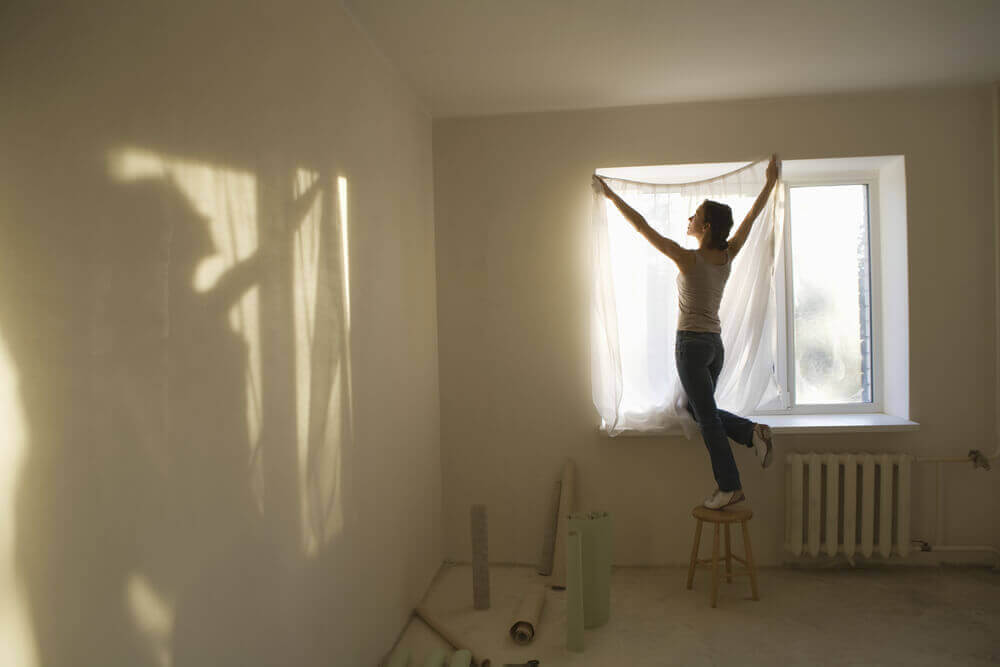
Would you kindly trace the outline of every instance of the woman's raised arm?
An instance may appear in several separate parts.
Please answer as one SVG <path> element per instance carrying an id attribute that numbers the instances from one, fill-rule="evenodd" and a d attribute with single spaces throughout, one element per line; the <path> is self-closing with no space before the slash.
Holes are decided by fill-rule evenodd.
<path id="1" fill-rule="evenodd" d="M 730 257 L 734 258 L 740 251 L 746 240 L 756 219 L 762 211 L 778 177 L 778 167 L 780 163 L 776 154 L 772 154 L 766 173 L 767 177 L 766 183 L 750 211 L 744 219 L 737 231 L 729 241 L 729 249 Z"/>
<path id="2" fill-rule="evenodd" d="M 678 244 L 674 241 L 659 234 L 646 221 L 643 216 L 625 202 L 618 194 L 613 191 L 601 177 L 595 174 L 593 177 L 600 186 L 605 196 L 609 198 L 623 215 L 637 230 L 643 236 L 656 248 L 671 259 L 682 269 L 686 268 L 695 261 L 691 252 Z"/>

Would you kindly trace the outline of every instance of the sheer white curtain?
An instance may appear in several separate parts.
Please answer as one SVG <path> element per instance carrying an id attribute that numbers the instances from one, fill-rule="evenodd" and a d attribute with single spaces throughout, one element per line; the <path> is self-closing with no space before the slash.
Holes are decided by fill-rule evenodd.
<path id="1" fill-rule="evenodd" d="M 674 357 L 677 322 L 677 266 L 639 235 L 602 193 L 595 188 L 592 213 L 593 281 L 591 317 L 592 397 L 607 432 L 614 436 L 626 430 L 653 431 L 680 426 L 690 438 L 698 429 L 685 409 L 686 399 L 678 377 Z M 752 413 L 759 404 L 783 397 L 774 372 L 777 360 L 775 265 L 781 256 L 785 205 L 784 185 L 778 181 L 735 262 L 719 309 L 726 360 L 715 391 L 718 406 L 739 414 Z M 703 200 L 712 199 L 732 206 L 735 231 L 766 183 L 766 159 L 706 180 L 679 184 L 661 184 L 606 178 L 608 185 L 643 216 L 656 231 L 690 248 L 697 242 L 685 235 L 689 217 Z"/>

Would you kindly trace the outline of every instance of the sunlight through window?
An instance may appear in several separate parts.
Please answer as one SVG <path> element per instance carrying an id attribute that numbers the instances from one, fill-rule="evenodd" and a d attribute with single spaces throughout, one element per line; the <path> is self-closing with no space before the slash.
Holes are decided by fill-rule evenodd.
<path id="1" fill-rule="evenodd" d="M 170 667 L 171 662 L 170 645 L 173 629 L 173 615 L 172 606 L 160 596 L 143 575 L 132 572 L 128 578 L 126 591 L 127 601 L 137 628 L 151 648 L 160 667 Z"/>
<path id="2" fill-rule="evenodd" d="M 664 302 L 665 286 L 671 289 L 677 278 L 678 269 L 632 227 L 610 200 L 605 199 L 610 259 L 613 278 L 615 306 L 621 327 L 619 331 L 623 385 L 621 404 L 623 412 L 642 413 L 653 409 L 663 401 L 664 379 L 672 374 L 675 367 L 673 349 L 650 352 L 662 331 L 675 330 L 677 326 L 677 308 L 675 300 Z M 695 197 L 674 192 L 650 192 L 629 192 L 628 202 L 651 223 L 658 233 L 688 248 L 697 248 L 697 240 L 687 235 L 688 219 L 705 198 L 715 198 L 732 207 L 734 219 L 740 221 L 749 211 L 756 196 L 714 195 L 707 190 Z M 746 163 L 647 166 L 598 169 L 599 174 L 620 179 L 659 183 L 690 183 L 740 167 Z"/>
<path id="3" fill-rule="evenodd" d="M 186 275 L 187 285 L 164 283 L 162 309 L 166 336 L 178 308 L 188 308 L 185 334 L 193 338 L 176 343 L 173 353 L 186 355 L 186 346 L 198 346 L 204 334 L 217 334 L 208 320 L 200 329 L 196 319 L 212 317 L 219 310 L 245 345 L 246 418 L 249 435 L 249 477 L 262 512 L 270 511 L 263 504 L 265 482 L 261 436 L 263 408 L 260 283 L 290 276 L 287 294 L 291 322 L 267 324 L 290 327 L 294 349 L 271 350 L 269 363 L 294 365 L 294 403 L 294 450 L 285 452 L 276 444 L 278 456 L 294 456 L 301 497 L 294 499 L 302 528 L 300 548 L 312 555 L 343 529 L 341 452 L 352 436 L 352 388 L 350 364 L 350 283 L 347 179 L 305 167 L 269 170 L 266 182 L 250 172 L 208 165 L 130 147 L 110 153 L 110 174 L 117 183 L 144 183 L 177 209 L 162 217 L 167 229 L 154 231 L 150 240 L 163 246 L 151 253 L 165 264 L 160 273 Z M 138 588 L 132 598 L 140 601 L 150 598 Z M 260 245 L 277 233 L 275 247 Z M 258 206 L 267 212 L 267 220 L 259 219 Z M 177 420 L 178 416 L 165 415 L 162 420 Z"/>
<path id="4" fill-rule="evenodd" d="M 347 330 L 350 331 L 350 271 L 349 258 L 348 217 L 348 204 L 347 181 L 346 177 L 338 177 L 338 197 L 340 217 L 340 224 L 342 236 L 343 272 L 345 307 L 345 318 L 347 325 Z"/>
<path id="5" fill-rule="evenodd" d="M 0 338 L 0 422 L 4 427 L 0 432 L 0 505 L 3 516 L 0 526 L 0 664 L 31 667 L 37 664 L 34 639 L 29 618 L 29 612 L 15 567 L 15 492 L 25 445 L 25 423 L 15 368 L 4 341 Z"/>
<path id="6" fill-rule="evenodd" d="M 865 185 L 791 187 L 791 225 L 794 308 L 795 391 L 797 404 L 828 404 L 872 402 L 869 250 L 868 246 L 867 189 Z"/>
<path id="7" fill-rule="evenodd" d="M 297 443 L 300 498 L 299 509 L 304 554 L 311 556 L 343 530 L 342 485 L 343 450 L 351 441 L 349 285 L 347 218 L 347 181 L 340 177 L 336 184 L 336 203 L 332 181 L 319 181 L 321 174 L 300 168 L 296 173 L 292 200 L 298 201 L 319 187 L 324 190 L 320 196 L 302 200 L 307 205 L 294 207 L 296 219 L 289 222 L 295 230 L 292 246 L 294 311 L 296 348 L 295 353 L 297 392 Z"/>

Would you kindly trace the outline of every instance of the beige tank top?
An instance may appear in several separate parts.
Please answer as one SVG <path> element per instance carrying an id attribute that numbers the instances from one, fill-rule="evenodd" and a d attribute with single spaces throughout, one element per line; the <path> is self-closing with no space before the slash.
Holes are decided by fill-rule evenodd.
<path id="1" fill-rule="evenodd" d="M 687 272 L 680 272 L 677 278 L 679 305 L 678 330 L 701 332 L 721 333 L 721 326 L 718 313 L 725 285 L 730 274 L 731 262 L 727 251 L 725 264 L 716 265 L 704 260 L 700 252 L 695 251 L 695 265 Z"/>

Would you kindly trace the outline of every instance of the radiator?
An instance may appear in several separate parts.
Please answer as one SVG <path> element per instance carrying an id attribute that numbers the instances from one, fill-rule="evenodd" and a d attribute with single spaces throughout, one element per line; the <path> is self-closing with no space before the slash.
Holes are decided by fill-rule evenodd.
<path id="1" fill-rule="evenodd" d="M 786 494 L 785 549 L 796 556 L 825 554 L 830 556 L 843 554 L 850 559 L 857 555 L 868 557 L 875 553 L 887 558 L 891 556 L 907 556 L 910 551 L 910 474 L 913 457 L 905 454 L 833 453 L 793 453 L 786 456 Z"/>

